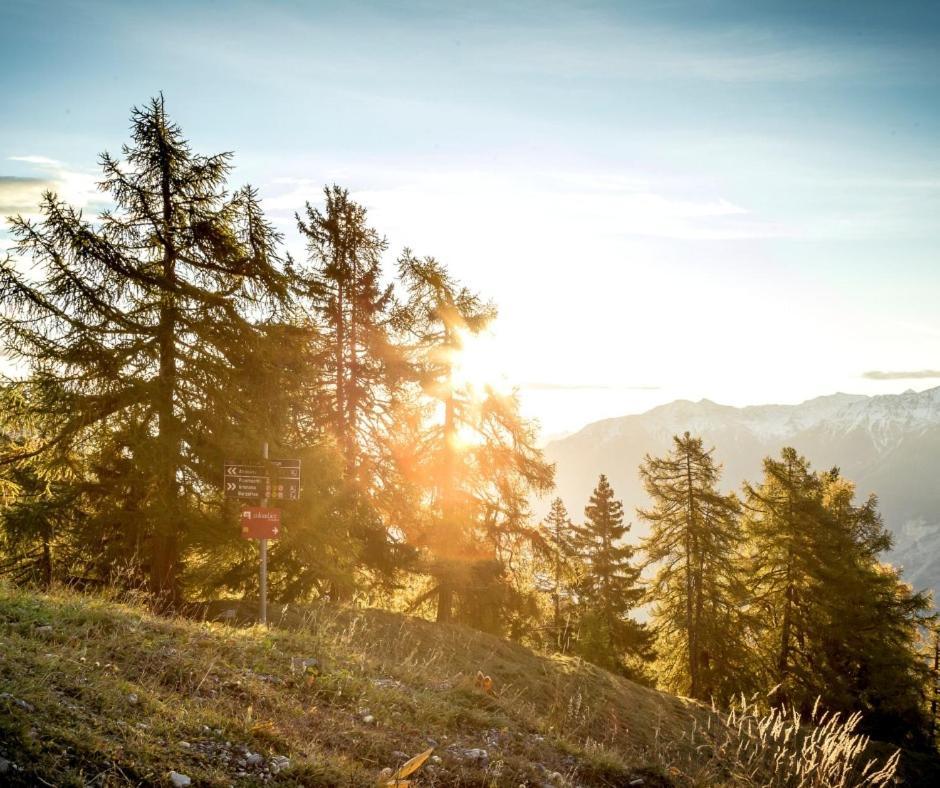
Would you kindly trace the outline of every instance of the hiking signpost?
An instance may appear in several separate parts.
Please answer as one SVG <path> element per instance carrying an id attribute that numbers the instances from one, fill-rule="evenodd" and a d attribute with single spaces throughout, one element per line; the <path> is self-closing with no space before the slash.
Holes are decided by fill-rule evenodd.
<path id="1" fill-rule="evenodd" d="M 248 463 L 228 462 L 224 463 L 223 491 L 226 499 L 259 501 L 260 506 L 243 506 L 241 510 L 241 537 L 248 539 L 258 539 L 260 543 L 260 621 L 265 625 L 267 621 L 267 539 L 277 539 L 281 529 L 281 509 L 267 507 L 268 500 L 298 500 L 300 495 L 300 475 L 301 461 L 297 459 L 268 459 L 268 443 L 263 444 L 263 458 L 261 462 Z"/>

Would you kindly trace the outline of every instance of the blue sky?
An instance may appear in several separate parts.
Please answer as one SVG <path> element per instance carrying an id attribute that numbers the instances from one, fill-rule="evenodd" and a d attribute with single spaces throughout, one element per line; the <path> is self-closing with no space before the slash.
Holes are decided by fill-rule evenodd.
<path id="1" fill-rule="evenodd" d="M 679 396 L 739 403 L 797 400 L 838 390 L 880 393 L 940 384 L 925 373 L 940 366 L 940 4 L 909 2 L 392 3 L 6 2 L 0 3 L 0 210 L 28 212 L 40 186 L 49 185 L 93 211 L 95 157 L 125 142 L 130 107 L 163 90 L 171 111 L 201 152 L 236 151 L 236 180 L 259 186 L 273 218 L 297 247 L 289 216 L 325 182 L 336 180 L 356 192 L 395 252 L 406 246 L 438 257 L 500 305 L 501 318 L 478 352 L 480 372 L 520 386 L 525 407 L 553 433 L 599 418 L 639 410 Z M 871 370 L 921 375 L 872 380 L 863 375 Z"/>

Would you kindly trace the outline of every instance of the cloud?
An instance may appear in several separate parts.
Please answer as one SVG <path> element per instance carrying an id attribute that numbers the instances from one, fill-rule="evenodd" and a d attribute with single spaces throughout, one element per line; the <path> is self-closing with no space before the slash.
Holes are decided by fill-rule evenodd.
<path id="1" fill-rule="evenodd" d="M 862 377 L 871 380 L 895 380 L 918 379 L 936 379 L 940 378 L 940 370 L 922 369 L 924 370 L 906 371 L 882 371 L 874 370 L 863 373 Z"/>
<path id="2" fill-rule="evenodd" d="M 57 160 L 48 157 L 36 155 L 26 155 L 24 156 L 15 156 L 9 157 L 9 160 L 14 161 L 18 161 L 46 167 L 52 167 L 61 168 L 62 164 Z"/>
<path id="3" fill-rule="evenodd" d="M 40 155 L 10 156 L 8 160 L 30 165 L 33 173 L 24 176 L 0 175 L 0 227 L 5 217 L 16 214 L 35 217 L 44 192 L 49 191 L 55 192 L 59 198 L 77 208 L 83 208 L 104 203 L 105 199 L 97 187 L 96 177 L 90 173 L 75 169 L 55 159 Z"/>
<path id="4" fill-rule="evenodd" d="M 55 182 L 46 178 L 9 176 L 0 175 L 0 217 L 20 213 L 33 212 L 39 203 L 44 192 L 55 187 Z"/>

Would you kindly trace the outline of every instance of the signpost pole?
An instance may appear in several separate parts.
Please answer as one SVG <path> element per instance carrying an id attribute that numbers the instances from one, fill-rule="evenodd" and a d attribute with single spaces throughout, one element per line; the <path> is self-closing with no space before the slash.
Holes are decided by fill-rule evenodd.
<path id="1" fill-rule="evenodd" d="M 263 625 L 267 625 L 267 538 L 260 539 L 260 621 Z M 269 451 L 268 441 L 263 442 L 263 458 L 267 463 Z M 261 506 L 266 507 L 268 503 L 267 497 L 261 500 Z"/>

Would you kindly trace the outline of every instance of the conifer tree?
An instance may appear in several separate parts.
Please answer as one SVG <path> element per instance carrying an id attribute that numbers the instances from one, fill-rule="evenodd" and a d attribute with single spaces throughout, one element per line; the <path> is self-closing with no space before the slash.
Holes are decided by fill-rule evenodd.
<path id="1" fill-rule="evenodd" d="M 642 600 L 644 592 L 639 582 L 640 568 L 633 563 L 635 549 L 623 540 L 631 525 L 624 523 L 623 502 L 616 500 L 606 476 L 602 474 L 585 509 L 585 522 L 575 528 L 574 543 L 585 569 L 578 586 L 579 601 L 582 609 L 578 648 L 581 654 L 596 663 L 620 671 L 631 671 L 631 663 L 646 656 L 649 634 L 645 627 L 628 615 Z"/>
<path id="2" fill-rule="evenodd" d="M 49 192 L 43 197 L 40 222 L 17 217 L 11 222 L 16 256 L 33 261 L 39 275 L 25 275 L 12 263 L 0 267 L 0 331 L 9 354 L 29 368 L 30 403 L 42 417 L 41 432 L 48 438 L 30 453 L 61 458 L 73 451 L 93 453 L 97 470 L 85 489 L 102 514 L 134 488 L 134 518 L 139 525 L 151 591 L 171 601 L 180 598 L 181 538 L 186 530 L 189 505 L 218 468 L 202 463 L 200 424 L 212 392 L 227 375 L 231 363 L 251 353 L 259 331 L 251 320 L 266 313 L 287 295 L 276 252 L 277 236 L 263 218 L 256 193 L 250 188 L 226 193 L 230 154 L 195 155 L 179 128 L 168 119 L 162 95 L 132 113 L 132 142 L 123 148 L 123 161 L 103 153 L 101 188 L 115 205 L 92 222 Z"/>
<path id="3" fill-rule="evenodd" d="M 387 244 L 368 223 L 366 209 L 352 200 L 347 190 L 335 185 L 324 188 L 324 210 L 306 203 L 305 218 L 297 215 L 298 228 L 307 241 L 309 268 L 303 272 L 305 297 L 322 330 L 323 352 L 318 365 L 330 382 L 330 404 L 334 436 L 341 450 L 348 478 L 368 478 L 370 467 L 363 467 L 368 453 L 380 442 L 377 437 L 384 419 L 388 416 L 397 376 L 403 371 L 401 360 L 390 338 L 390 326 L 394 311 L 393 287 L 382 283 L 381 256 Z"/>
<path id="4" fill-rule="evenodd" d="M 807 461 L 790 446 L 782 450 L 780 461 L 767 457 L 764 462 L 764 482 L 758 487 L 745 484 L 746 527 L 748 531 L 753 605 L 762 621 L 772 625 L 765 627 L 762 645 L 764 663 L 769 666 L 769 683 L 778 687 L 777 698 L 784 703 L 790 703 L 801 687 L 809 686 L 812 679 L 813 667 L 807 646 L 814 600 L 820 600 L 819 569 L 838 560 L 839 556 L 832 552 L 833 543 L 825 529 L 825 515 L 821 505 L 821 487 L 818 477 L 810 471 Z"/>
<path id="5" fill-rule="evenodd" d="M 460 620 L 490 630 L 500 629 L 509 610 L 525 605 L 510 581 L 516 554 L 536 537 L 528 526 L 528 498 L 531 493 L 542 493 L 551 488 L 553 470 L 536 447 L 534 427 L 520 416 L 516 397 L 489 390 L 480 391 L 454 380 L 453 369 L 465 338 L 482 330 L 495 317 L 495 309 L 452 279 L 445 267 L 432 258 L 417 258 L 406 250 L 399 262 L 400 279 L 409 297 L 399 318 L 423 393 L 433 404 L 425 415 L 430 417 L 416 446 L 419 455 L 410 462 L 413 483 L 429 492 L 425 517 L 416 524 L 415 541 L 429 553 L 428 571 L 435 580 L 434 588 L 420 599 L 435 599 L 438 621 L 451 621 L 459 601 Z"/>
<path id="6" fill-rule="evenodd" d="M 323 210 L 306 203 L 304 216 L 296 215 L 298 227 L 307 242 L 308 266 L 300 270 L 301 300 L 319 333 L 313 363 L 325 381 L 323 402 L 329 415 L 330 430 L 342 460 L 346 489 L 342 497 L 346 502 L 341 518 L 349 523 L 348 539 L 364 565 L 388 578 L 404 558 L 389 535 L 387 518 L 383 519 L 381 498 L 390 496 L 395 481 L 389 436 L 407 369 L 400 351 L 391 338 L 396 311 L 393 287 L 382 282 L 381 256 L 387 244 L 369 224 L 366 209 L 351 199 L 347 190 L 335 185 L 324 188 Z M 349 598 L 353 588 L 342 584 L 333 584 L 334 596 Z"/>
<path id="7" fill-rule="evenodd" d="M 854 485 L 842 478 L 837 469 L 822 474 L 812 472 L 806 460 L 790 447 L 783 450 L 780 460 L 765 459 L 763 483 L 758 487 L 745 485 L 749 561 L 752 571 L 751 601 L 754 636 L 765 685 L 775 687 L 775 701 L 807 710 L 819 699 L 828 711 L 863 712 L 868 731 L 913 746 L 924 743 L 927 727 L 923 697 L 926 668 L 918 653 L 918 632 L 928 621 L 929 600 L 902 582 L 896 570 L 879 562 L 878 555 L 890 546 L 890 536 L 883 527 L 874 496 L 856 506 Z"/>
<path id="8" fill-rule="evenodd" d="M 648 563 L 658 567 L 649 595 L 654 604 L 653 625 L 656 636 L 657 672 L 660 683 L 669 690 L 702 699 L 725 699 L 745 688 L 746 663 L 740 605 L 743 600 L 740 563 L 741 535 L 737 515 L 739 506 L 734 496 L 721 494 L 717 488 L 720 470 L 700 439 L 685 433 L 682 437 L 674 436 L 672 450 L 662 458 L 646 456 L 639 473 L 653 506 L 638 513 L 652 528 L 643 545 Z"/>
<path id="9" fill-rule="evenodd" d="M 573 583 L 578 571 L 576 547 L 574 541 L 574 525 L 561 498 L 556 497 L 552 502 L 550 511 L 543 524 L 544 555 L 547 560 L 548 583 L 544 585 L 544 590 L 550 595 L 552 612 L 552 639 L 554 647 L 562 651 L 567 651 L 570 640 L 572 603 L 574 594 Z"/>

